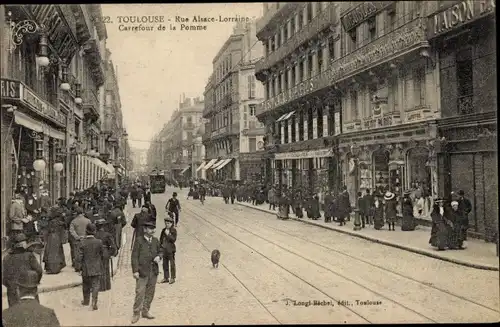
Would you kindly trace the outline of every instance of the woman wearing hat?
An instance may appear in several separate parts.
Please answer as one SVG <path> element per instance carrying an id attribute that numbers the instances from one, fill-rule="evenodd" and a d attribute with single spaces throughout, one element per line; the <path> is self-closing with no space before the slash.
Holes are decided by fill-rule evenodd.
<path id="1" fill-rule="evenodd" d="M 402 205 L 402 217 L 401 230 L 404 231 L 411 231 L 415 230 L 416 225 L 415 223 L 415 219 L 413 215 L 413 205 L 412 201 L 410 197 L 410 191 L 406 191 L 405 193 L 404 191 L 401 207 Z"/>
<path id="2" fill-rule="evenodd" d="M 397 203 L 395 194 L 388 190 L 387 190 L 385 194 L 384 193 L 385 209 L 385 218 L 390 230 L 394 231 L 395 229 L 395 222 L 397 218 Z"/>
<path id="3" fill-rule="evenodd" d="M 44 250 L 43 259 L 45 271 L 49 274 L 58 274 L 66 265 L 63 246 L 62 233 L 61 231 L 65 228 L 65 223 L 63 219 L 61 211 L 56 206 L 50 209 L 48 216 L 48 222 L 46 230 L 46 242 Z"/>
<path id="4" fill-rule="evenodd" d="M 448 211 L 447 217 L 451 223 L 449 230 L 449 249 L 463 249 L 463 235 L 462 231 L 463 229 L 462 225 L 463 221 L 462 213 L 459 209 L 459 201 L 451 201 L 451 210 Z"/>
<path id="5" fill-rule="evenodd" d="M 433 210 L 431 214 L 432 222 L 431 236 L 429 242 L 432 246 L 438 248 L 439 251 L 444 251 L 448 244 L 448 228 L 449 222 L 446 216 L 444 204 L 444 199 L 436 199 L 433 206 Z"/>
<path id="6" fill-rule="evenodd" d="M 380 230 L 384 225 L 384 206 L 382 200 L 382 195 L 377 191 L 372 195 L 374 196 L 373 205 L 373 215 L 374 227 L 376 230 Z"/>
<path id="7" fill-rule="evenodd" d="M 107 221 L 104 219 L 99 219 L 95 221 L 96 229 L 95 238 L 102 240 L 104 246 L 103 257 L 103 273 L 100 277 L 100 292 L 106 291 L 111 289 L 111 277 L 113 273 L 112 270 L 112 261 L 111 257 L 117 255 L 117 249 L 115 244 L 114 237 L 110 233 L 105 230 L 105 226 L 107 225 Z"/>

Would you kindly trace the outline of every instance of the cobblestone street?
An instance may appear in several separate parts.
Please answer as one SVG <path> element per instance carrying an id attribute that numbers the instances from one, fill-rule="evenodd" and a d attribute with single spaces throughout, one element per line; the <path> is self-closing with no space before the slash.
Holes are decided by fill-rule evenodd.
<path id="1" fill-rule="evenodd" d="M 240 206 L 224 204 L 222 198 L 208 198 L 204 206 L 197 200 L 185 200 L 185 191 L 180 196 L 183 209 L 178 229 L 177 256 L 178 277 L 175 284 L 158 284 L 151 312 L 157 318 L 153 320 L 141 319 L 137 325 L 221 324 L 342 323 L 437 322 L 493 322 L 499 319 L 499 305 L 498 272 L 469 268 L 390 247 L 294 221 L 281 221 L 271 215 Z M 100 308 L 96 313 L 80 306 L 81 291 L 78 287 L 40 295 L 41 303 L 55 309 L 63 325 L 129 325 L 135 285 L 130 266 L 130 241 L 131 228 L 125 230 L 127 242 L 124 247 L 118 274 L 114 277 L 113 290 L 100 294 Z M 164 205 L 172 190 L 168 190 L 167 195 L 153 195 L 153 201 L 159 212 L 157 234 L 162 230 Z M 220 269 L 213 269 L 210 262 L 210 251 L 216 247 L 222 252 Z M 129 209 L 133 213 L 139 209 Z"/>

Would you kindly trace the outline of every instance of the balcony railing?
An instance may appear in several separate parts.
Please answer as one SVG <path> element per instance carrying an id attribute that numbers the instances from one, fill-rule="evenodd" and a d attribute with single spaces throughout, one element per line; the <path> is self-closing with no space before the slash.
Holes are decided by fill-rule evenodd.
<path id="1" fill-rule="evenodd" d="M 427 119 L 431 117 L 432 115 L 431 105 L 419 105 L 406 112 L 405 113 L 404 121 L 409 123 L 411 122 L 415 122 Z"/>
<path id="2" fill-rule="evenodd" d="M 84 93 L 83 99 L 83 103 L 84 113 L 93 115 L 95 117 L 99 117 L 99 104 L 97 95 L 95 91 L 87 89 Z"/>
<path id="3" fill-rule="evenodd" d="M 272 22 L 273 18 L 278 17 L 278 13 L 281 16 L 285 16 L 285 14 L 289 12 L 294 10 L 297 7 L 304 4 L 305 3 L 295 3 L 291 2 L 293 3 L 280 3 L 280 7 L 279 8 L 273 7 L 268 10 L 256 23 L 256 34 L 258 35 L 262 32 L 264 28 L 266 28 L 269 23 Z"/>
<path id="4" fill-rule="evenodd" d="M 425 22 L 423 18 L 418 18 L 411 21 L 397 29 L 354 51 L 341 58 L 331 61 L 328 69 L 279 94 L 257 106 L 257 115 L 273 110 L 308 94 L 322 89 L 354 76 L 359 73 L 391 60 L 409 52 L 429 45 L 426 39 L 425 30 Z"/>
<path id="5" fill-rule="evenodd" d="M 298 48 L 303 44 L 316 36 L 316 35 L 330 26 L 336 24 L 336 11 L 338 7 L 336 4 L 330 3 L 327 7 L 316 16 L 313 19 L 309 24 L 294 34 L 283 44 L 276 50 L 260 60 L 256 63 L 255 68 L 256 73 L 270 68 L 280 61 L 292 54 Z"/>
<path id="6" fill-rule="evenodd" d="M 398 125 L 402 123 L 401 116 L 399 112 L 388 112 L 390 113 L 385 113 L 379 116 L 373 116 L 364 118 L 361 125 L 357 123 L 360 121 L 349 122 L 344 125 L 346 132 L 356 131 L 361 129 L 366 130 L 383 127 Z"/>

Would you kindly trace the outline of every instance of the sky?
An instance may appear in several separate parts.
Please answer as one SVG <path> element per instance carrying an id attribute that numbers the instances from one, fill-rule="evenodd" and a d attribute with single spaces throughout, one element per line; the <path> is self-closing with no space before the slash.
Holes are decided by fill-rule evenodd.
<path id="1" fill-rule="evenodd" d="M 196 97 L 203 96 L 205 85 L 212 71 L 212 60 L 232 32 L 235 22 L 184 23 L 188 25 L 207 25 L 207 30 L 195 31 L 180 31 L 180 22 L 175 22 L 176 16 L 189 17 L 190 21 L 195 14 L 205 17 L 232 17 L 239 16 L 257 20 L 262 14 L 262 3 L 242 3 L 232 4 L 221 3 L 217 4 L 102 4 L 103 16 L 110 16 L 106 25 L 108 37 L 107 46 L 111 53 L 111 58 L 117 70 L 124 124 L 127 130 L 131 147 L 139 149 L 149 149 L 149 142 L 161 129 L 178 106 L 180 96 L 184 93 L 186 97 Z M 153 31 L 122 31 L 125 26 L 137 26 L 137 23 L 124 23 L 126 19 L 120 16 L 161 16 L 167 29 L 159 32 L 156 27 L 161 23 L 148 23 L 142 24 L 155 27 Z M 170 30 L 169 24 L 176 26 L 176 31 Z"/>

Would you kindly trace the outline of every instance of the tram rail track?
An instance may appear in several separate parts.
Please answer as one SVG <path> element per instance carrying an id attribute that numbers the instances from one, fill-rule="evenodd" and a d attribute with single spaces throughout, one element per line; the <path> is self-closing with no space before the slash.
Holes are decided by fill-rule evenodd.
<path id="1" fill-rule="evenodd" d="M 236 223 L 232 220 L 225 219 L 224 217 L 228 218 L 230 214 L 228 211 L 217 208 L 209 208 L 215 211 L 214 213 L 204 209 L 203 213 L 197 212 L 202 208 L 196 205 L 197 210 L 190 209 L 190 212 L 196 217 L 203 220 L 207 223 L 222 231 L 226 234 L 234 238 L 233 236 L 229 234 L 211 221 L 205 218 L 207 215 L 223 221 L 228 224 L 232 225 L 246 232 L 303 259 L 317 266 L 327 270 L 339 277 L 347 280 L 387 300 L 397 304 L 414 313 L 432 322 L 436 322 L 435 320 L 407 306 L 405 306 L 391 298 L 359 283 L 358 282 L 315 261 L 309 259 L 300 254 L 290 250 L 271 240 L 253 232 L 243 225 Z M 368 265 L 381 271 L 390 273 L 419 285 L 419 287 L 428 288 L 442 293 L 447 296 L 469 303 L 498 314 L 499 311 L 478 302 L 421 281 L 392 270 L 369 262 L 357 257 L 296 235 L 287 232 L 273 226 L 256 221 L 252 221 L 253 225 L 257 224 L 262 227 L 272 230 L 287 236 L 308 243 L 326 250 L 334 252 L 352 260 L 355 260 L 360 263 Z M 268 257 L 264 254 L 260 253 L 263 257 Z M 244 243 L 247 247 L 252 247 Z M 208 209 L 205 205 L 203 208 Z M 242 242 L 238 238 L 237 241 Z M 253 250 L 258 252 L 256 249 Z"/>
<path id="2" fill-rule="evenodd" d="M 500 313 L 500 310 L 491 307 L 480 303 L 449 291 L 414 278 L 403 274 L 393 270 L 380 265 L 374 264 L 368 261 L 352 255 L 347 253 L 311 240 L 303 237 L 298 236 L 283 230 L 267 224 L 259 222 L 261 226 L 283 234 L 309 243 L 336 253 L 351 259 L 381 270 L 385 271 L 419 284 L 426 287 L 439 291 L 446 294 L 474 304 L 488 310 L 492 311 L 496 313 Z M 243 229 L 242 225 L 237 224 L 232 221 L 225 219 L 226 222 L 237 226 Z M 221 214 L 225 212 L 221 210 Z M 221 209 L 214 209 L 219 211 Z M 252 233 L 251 231 L 248 232 Z"/>
<path id="3" fill-rule="evenodd" d="M 184 212 L 210 226 L 215 227 L 218 231 L 248 248 L 276 266 L 327 297 L 331 299 L 336 303 L 342 303 L 341 299 L 328 293 L 271 258 L 254 247 L 232 235 L 209 220 L 202 216 L 207 214 L 230 223 L 232 223 L 216 214 L 210 213 L 209 211 L 199 212 L 192 209 L 185 209 Z M 339 274 L 326 267 L 303 256 L 287 249 L 274 242 L 260 236 L 252 232 L 245 228 L 233 223 L 236 227 L 246 231 L 250 234 L 259 238 L 275 246 L 280 248 L 289 253 L 318 267 L 336 275 L 341 278 L 391 303 L 422 318 L 428 322 L 432 322 L 437 323 L 437 321 L 425 315 L 420 313 L 409 307 L 399 303 L 388 297 L 378 292 L 368 288 L 362 285 L 350 278 Z M 342 305 L 342 307 L 357 316 L 366 321 L 366 323 L 377 323 L 350 306 Z"/>

